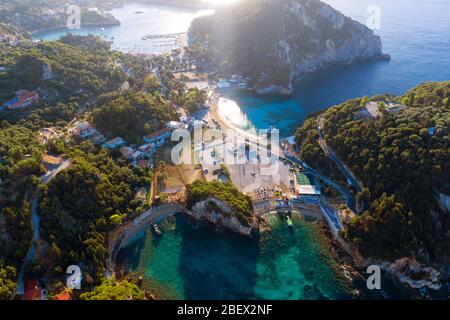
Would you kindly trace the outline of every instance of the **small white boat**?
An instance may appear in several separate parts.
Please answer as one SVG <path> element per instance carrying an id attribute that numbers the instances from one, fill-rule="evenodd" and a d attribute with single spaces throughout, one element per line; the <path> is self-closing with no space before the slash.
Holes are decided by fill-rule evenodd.
<path id="1" fill-rule="evenodd" d="M 162 234 L 162 232 L 157 224 L 153 224 L 153 231 L 159 236 L 163 235 Z"/>

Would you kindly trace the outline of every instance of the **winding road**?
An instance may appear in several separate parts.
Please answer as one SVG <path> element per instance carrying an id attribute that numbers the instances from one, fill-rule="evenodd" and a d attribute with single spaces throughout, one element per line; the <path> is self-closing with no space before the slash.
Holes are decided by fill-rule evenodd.
<path id="1" fill-rule="evenodd" d="M 348 182 L 357 192 L 361 192 L 364 187 L 356 178 L 354 174 L 337 155 L 334 151 L 328 144 L 324 136 L 323 130 L 324 126 L 324 119 L 322 115 L 318 117 L 319 145 L 327 156 L 329 158 L 337 165 L 340 170 L 346 177 Z"/>
<path id="2" fill-rule="evenodd" d="M 26 267 L 32 262 L 36 254 L 39 237 L 40 217 L 37 211 L 39 200 L 38 193 L 36 193 L 34 197 L 32 202 L 31 213 L 31 221 L 33 230 L 33 234 L 32 243 L 30 248 L 26 256 L 23 261 L 20 269 L 19 276 L 17 282 L 17 288 L 16 292 L 21 295 L 23 295 L 25 290 L 24 280 Z M 71 166 L 71 160 L 67 159 L 61 163 L 59 167 L 53 170 L 49 171 L 44 175 L 40 177 L 40 181 L 44 184 L 48 184 L 57 174 Z"/>

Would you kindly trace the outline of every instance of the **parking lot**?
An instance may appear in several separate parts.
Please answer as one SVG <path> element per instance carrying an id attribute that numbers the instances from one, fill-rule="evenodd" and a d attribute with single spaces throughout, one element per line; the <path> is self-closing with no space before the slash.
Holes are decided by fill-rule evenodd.
<path id="1" fill-rule="evenodd" d="M 265 167 L 259 164 L 253 164 L 231 165 L 227 166 L 230 172 L 231 179 L 236 186 L 242 191 L 249 194 L 259 189 L 266 189 L 271 190 L 277 187 L 281 189 L 284 192 L 290 192 L 290 182 L 294 177 L 293 173 L 289 171 L 289 166 L 278 160 L 277 166 L 277 170 L 275 170 L 274 174 L 267 174 L 268 170 L 264 170 Z"/>

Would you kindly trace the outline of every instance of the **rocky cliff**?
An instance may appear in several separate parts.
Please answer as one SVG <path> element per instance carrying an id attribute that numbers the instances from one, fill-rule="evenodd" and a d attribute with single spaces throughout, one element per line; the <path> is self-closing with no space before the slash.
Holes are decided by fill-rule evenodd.
<path id="1" fill-rule="evenodd" d="M 270 94 L 274 93 L 291 94 L 293 81 L 328 65 L 337 64 L 348 64 L 358 60 L 373 60 L 389 58 L 383 54 L 381 40 L 367 27 L 345 16 L 328 5 L 318 0 L 259 0 L 239 2 L 233 5 L 219 9 L 213 15 L 201 17 L 193 21 L 188 33 L 190 45 L 195 48 L 199 46 L 207 50 L 210 64 L 218 67 L 222 75 L 237 73 L 250 77 L 253 87 L 261 94 Z"/>
<path id="2" fill-rule="evenodd" d="M 191 211 L 188 211 L 188 215 L 189 215 L 197 220 L 205 220 L 216 225 L 229 229 L 239 234 L 249 236 L 251 235 L 251 228 L 242 224 L 233 214 L 233 211 L 225 202 L 211 197 L 204 201 L 199 202 L 193 206 Z"/>

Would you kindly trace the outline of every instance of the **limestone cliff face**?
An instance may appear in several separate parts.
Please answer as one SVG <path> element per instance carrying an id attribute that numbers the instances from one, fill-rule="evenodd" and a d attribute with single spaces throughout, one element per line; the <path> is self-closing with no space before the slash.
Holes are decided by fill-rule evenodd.
<path id="1" fill-rule="evenodd" d="M 199 45 L 208 50 L 212 63 L 220 67 L 221 73 L 239 73 L 251 77 L 253 86 L 261 94 L 281 93 L 288 94 L 292 92 L 292 81 L 328 65 L 352 63 L 357 60 L 372 60 L 389 58 L 383 54 L 381 40 L 367 27 L 345 16 L 328 5 L 318 0 L 260 0 L 256 1 L 247 1 L 217 10 L 214 15 L 202 17 L 194 20 L 188 33 L 190 45 Z"/>
<path id="2" fill-rule="evenodd" d="M 189 215 L 197 220 L 206 220 L 214 224 L 219 225 L 223 227 L 231 230 L 239 234 L 249 236 L 251 235 L 251 228 L 243 225 L 241 223 L 237 218 L 233 216 L 231 208 L 224 202 L 213 198 L 208 198 L 207 200 L 199 202 L 195 205 L 193 207 L 191 211 L 188 211 L 188 215 Z"/>

